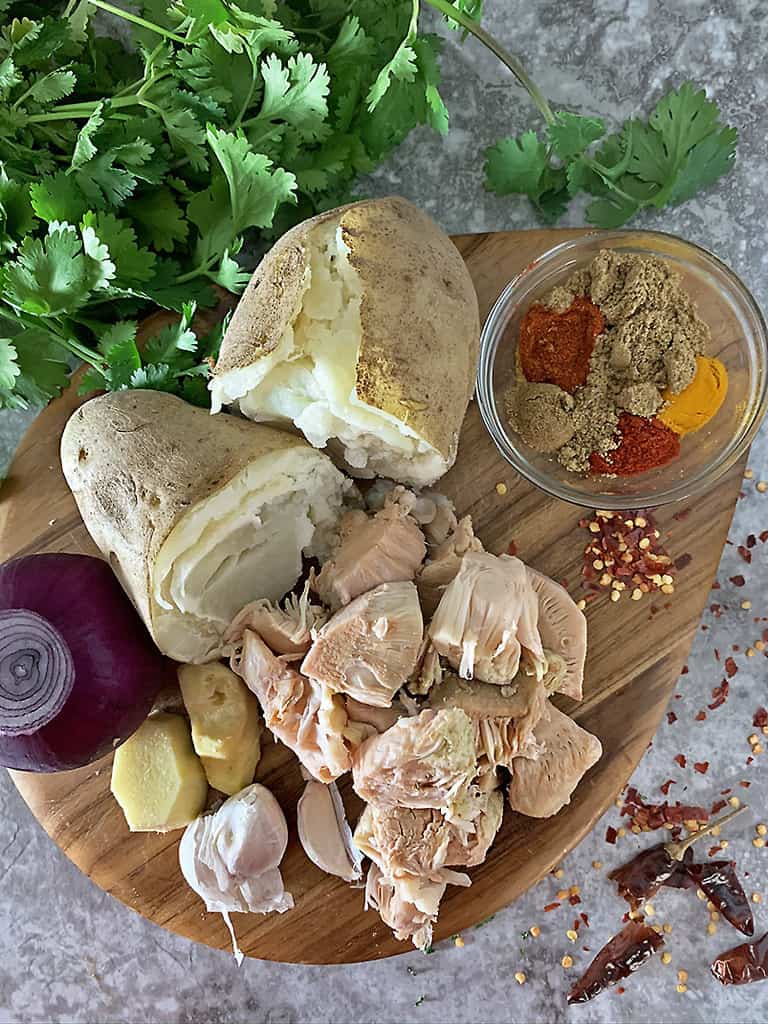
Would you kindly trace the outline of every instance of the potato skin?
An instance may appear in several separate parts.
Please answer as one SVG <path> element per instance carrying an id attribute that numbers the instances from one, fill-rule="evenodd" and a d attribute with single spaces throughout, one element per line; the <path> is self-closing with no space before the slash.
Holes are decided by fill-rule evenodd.
<path id="1" fill-rule="evenodd" d="M 175 396 L 147 390 L 113 392 L 89 400 L 71 415 L 61 439 L 61 465 L 88 532 L 108 561 L 155 639 L 151 576 L 157 555 L 174 526 L 190 508 L 221 489 L 253 460 L 271 452 L 307 444 L 301 438 L 230 415 L 211 417 L 208 411 L 190 405 Z"/>
<path id="2" fill-rule="evenodd" d="M 480 329 L 477 296 L 462 257 L 449 238 L 430 217 L 402 197 L 389 197 L 352 204 L 330 211 L 295 226 L 280 239 L 257 268 L 228 326 L 213 378 L 248 367 L 275 348 L 285 327 L 295 318 L 301 304 L 309 258 L 307 238 L 314 227 L 335 219 L 340 222 L 343 240 L 350 250 L 350 262 L 363 282 L 361 314 L 362 339 L 357 366 L 356 393 L 363 402 L 397 418 L 438 451 L 449 469 L 455 458 L 461 424 L 474 388 Z"/>

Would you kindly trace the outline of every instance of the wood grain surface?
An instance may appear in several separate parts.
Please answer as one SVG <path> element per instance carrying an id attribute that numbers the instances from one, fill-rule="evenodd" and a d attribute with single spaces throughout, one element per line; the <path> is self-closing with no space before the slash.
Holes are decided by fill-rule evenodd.
<path id="1" fill-rule="evenodd" d="M 603 741 L 604 756 L 580 785 L 570 805 L 551 820 L 534 820 L 506 811 L 503 826 L 485 864 L 471 871 L 471 889 L 448 888 L 435 932 L 436 941 L 487 918 L 540 879 L 576 845 L 615 798 L 652 738 L 688 651 L 719 560 L 742 478 L 741 463 L 707 496 L 698 498 L 682 519 L 680 507 L 668 507 L 658 514 L 673 558 L 687 552 L 693 559 L 680 575 L 674 597 L 610 603 L 605 594 L 587 607 L 589 642 L 583 703 L 558 698 L 558 704 Z M 231 942 L 221 917 L 206 913 L 200 899 L 185 885 L 176 862 L 179 834 L 131 834 L 109 790 L 111 756 L 78 771 L 46 776 L 12 772 L 15 784 L 37 819 L 68 857 L 100 887 L 155 923 L 209 946 L 227 949 Z M 363 892 L 322 873 L 303 854 L 296 835 L 295 806 L 303 786 L 297 762 L 288 749 L 268 743 L 256 777 L 274 791 L 289 821 L 290 843 L 281 870 L 297 907 L 284 915 L 232 915 L 240 943 L 247 955 L 277 961 L 312 963 L 345 963 L 388 957 L 410 948 L 395 941 L 374 911 L 363 912 Z M 463 514 L 470 513 L 487 549 L 501 554 L 513 540 L 522 559 L 566 584 L 577 598 L 585 532 L 578 526 L 581 510 L 543 495 L 515 475 L 497 453 L 473 403 L 464 425 L 457 464 L 440 485 Z M 58 445 L 64 422 L 80 401 L 72 389 L 41 414 L 25 436 L 3 488 L 0 506 L 0 559 L 41 551 L 97 553 L 82 524 L 59 468 Z M 477 287 L 483 318 L 509 278 L 547 248 L 579 232 L 546 230 L 456 237 Z M 353 821 L 360 806 L 346 779 L 341 788 Z M 502 481 L 509 489 L 502 497 L 495 488 Z"/>

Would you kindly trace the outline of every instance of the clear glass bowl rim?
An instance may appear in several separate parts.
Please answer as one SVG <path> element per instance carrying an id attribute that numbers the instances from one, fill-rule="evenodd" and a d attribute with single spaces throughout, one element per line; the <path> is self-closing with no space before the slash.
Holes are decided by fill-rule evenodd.
<path id="1" fill-rule="evenodd" d="M 711 251 L 674 233 L 628 228 L 612 231 L 591 231 L 557 244 L 543 253 L 510 280 L 497 298 L 482 328 L 476 386 L 477 400 L 484 424 L 500 453 L 525 480 L 550 495 L 582 507 L 613 510 L 654 508 L 693 497 L 711 489 L 717 481 L 735 465 L 754 439 L 768 407 L 768 328 L 759 305 L 738 275 Z M 598 236 L 608 245 L 635 235 L 650 240 L 657 238 L 674 241 L 696 252 L 704 263 L 709 263 L 729 284 L 732 291 L 742 304 L 753 324 L 759 366 L 762 372 L 757 393 L 752 396 L 753 413 L 740 432 L 716 459 L 691 477 L 657 492 L 637 492 L 630 495 L 580 491 L 540 471 L 509 443 L 498 413 L 493 392 L 493 367 L 497 349 L 503 333 L 499 329 L 512 295 L 530 275 L 572 250 L 578 250 L 585 242 Z"/>

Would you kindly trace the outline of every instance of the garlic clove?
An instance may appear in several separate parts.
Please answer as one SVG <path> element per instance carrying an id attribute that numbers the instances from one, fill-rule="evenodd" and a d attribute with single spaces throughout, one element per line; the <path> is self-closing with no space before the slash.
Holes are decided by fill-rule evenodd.
<path id="1" fill-rule="evenodd" d="M 362 876 L 362 857 L 352 840 L 352 832 L 347 822 L 341 797 L 335 784 L 326 785 L 309 779 L 297 806 L 297 820 L 299 837 L 303 848 L 311 861 L 323 871 L 351 882 L 360 880 Z"/>

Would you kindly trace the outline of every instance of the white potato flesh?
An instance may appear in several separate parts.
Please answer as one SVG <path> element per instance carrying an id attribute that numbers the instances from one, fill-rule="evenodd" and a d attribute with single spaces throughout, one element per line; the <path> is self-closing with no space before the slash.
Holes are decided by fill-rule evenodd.
<path id="1" fill-rule="evenodd" d="M 329 447 L 356 476 L 400 475 L 417 483 L 431 482 L 443 473 L 446 467 L 440 454 L 397 418 L 360 401 L 355 391 L 356 369 L 362 333 L 360 313 L 363 286 L 355 269 L 349 264 L 348 251 L 336 221 L 315 226 L 309 237 L 310 262 L 306 277 L 301 309 L 274 350 L 247 368 L 230 372 L 211 381 L 212 411 L 217 413 L 223 405 L 238 401 L 240 410 L 252 420 L 281 424 L 292 422 L 316 448 Z"/>
<path id="2" fill-rule="evenodd" d="M 152 574 L 152 595 L 155 606 L 154 623 L 158 645 L 170 656 L 185 663 L 210 660 L 220 646 L 223 632 L 243 606 L 258 598 L 279 599 L 293 587 L 302 570 L 302 555 L 324 557 L 338 519 L 346 484 L 342 474 L 327 460 L 308 447 L 295 447 L 253 463 L 215 494 L 194 506 L 176 525 L 160 549 Z"/>

